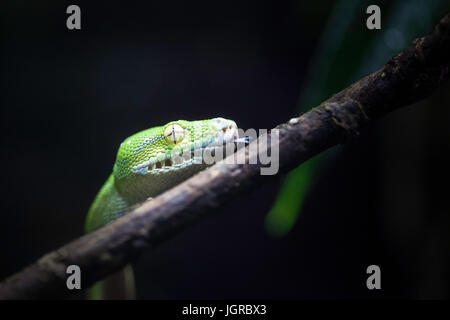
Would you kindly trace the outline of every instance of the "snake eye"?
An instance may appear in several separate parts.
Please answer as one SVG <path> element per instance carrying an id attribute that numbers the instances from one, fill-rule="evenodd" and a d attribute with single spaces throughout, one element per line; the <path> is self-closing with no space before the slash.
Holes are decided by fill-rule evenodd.
<path id="1" fill-rule="evenodd" d="M 165 138 L 168 143 L 172 144 L 176 144 L 182 141 L 184 137 L 184 130 L 180 125 L 176 124 L 171 124 L 165 128 L 164 135 Z"/>

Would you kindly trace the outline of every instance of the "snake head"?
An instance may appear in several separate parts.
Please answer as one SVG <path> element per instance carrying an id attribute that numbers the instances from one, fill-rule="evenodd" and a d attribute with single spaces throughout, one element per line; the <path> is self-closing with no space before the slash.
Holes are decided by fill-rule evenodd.
<path id="1" fill-rule="evenodd" d="M 172 121 L 164 125 L 145 130 L 137 133 L 124 140 L 119 149 L 114 169 L 114 176 L 119 180 L 135 174 L 146 175 L 163 175 L 170 172 L 177 171 L 198 164 L 198 152 L 212 147 L 221 146 L 229 142 L 234 142 L 238 137 L 238 128 L 234 121 L 222 118 L 213 118 L 213 119 L 194 121 L 188 121 L 184 120 Z"/>

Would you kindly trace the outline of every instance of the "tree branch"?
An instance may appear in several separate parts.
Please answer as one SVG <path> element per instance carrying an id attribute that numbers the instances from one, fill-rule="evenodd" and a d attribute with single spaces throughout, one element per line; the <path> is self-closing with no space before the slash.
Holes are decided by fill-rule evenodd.
<path id="1" fill-rule="evenodd" d="M 144 203 L 126 215 L 98 230 L 82 237 L 46 255 L 20 272 L 0 283 L 0 299 L 14 299 L 63 297 L 73 292 L 66 288 L 66 267 L 75 263 L 82 269 L 83 289 L 116 271 L 135 259 L 144 251 L 164 241 L 198 219 L 213 213 L 213 209 L 238 193 L 269 180 L 270 176 L 260 176 L 261 164 L 254 165 L 242 164 L 226 164 L 222 161 L 152 200 Z M 417 101 L 428 95 L 449 78 L 450 46 L 450 16 L 448 13 L 428 36 L 416 40 L 407 48 L 388 61 L 381 69 L 366 76 L 300 117 L 278 126 L 279 132 L 279 166 L 285 171 L 296 166 L 315 155 L 358 134 L 364 126 L 394 110 Z M 263 136 L 246 148 L 240 149 L 237 154 L 245 153 L 247 161 L 257 156 L 248 152 Z M 265 155 L 270 148 L 269 144 L 266 148 L 260 148 L 259 153 Z"/>

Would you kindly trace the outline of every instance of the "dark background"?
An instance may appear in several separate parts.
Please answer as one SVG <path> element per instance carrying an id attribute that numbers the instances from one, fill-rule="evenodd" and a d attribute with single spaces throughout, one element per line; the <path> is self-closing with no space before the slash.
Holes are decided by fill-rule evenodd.
<path id="1" fill-rule="evenodd" d="M 170 1 L 120 2 L 8 1 L 2 4 L 2 133 L 1 178 L 2 186 L 0 246 L 0 279 L 7 277 L 46 253 L 81 235 L 86 212 L 97 191 L 111 171 L 118 145 L 126 137 L 137 131 L 178 119 L 195 120 L 220 116 L 233 119 L 243 128 L 271 128 L 296 114 L 296 105 L 306 81 L 306 73 L 320 35 L 334 7 L 334 1 L 204 1 L 196 2 Z M 292 231 L 282 238 L 270 237 L 264 229 L 264 219 L 274 200 L 282 177 L 221 207 L 216 214 L 141 257 L 137 265 L 138 297 L 146 299 L 287 298 L 450 298 L 449 234 L 450 226 L 449 198 L 450 88 L 448 84 L 428 99 L 388 116 L 363 132 L 359 138 L 336 148 L 339 152 L 321 167 L 299 219 Z M 82 12 L 82 30 L 69 32 L 66 27 L 66 7 L 78 3 Z M 381 266 L 382 291 L 369 291 L 366 287 L 366 267 L 372 264 Z M 351 27 L 369 38 L 373 32 L 365 28 L 366 13 L 363 5 Z M 435 22 L 446 13 L 441 9 L 431 22 Z M 382 10 L 389 10 L 389 3 L 380 1 Z M 336 83 L 338 90 L 346 87 L 349 83 Z M 353 66 L 350 58 L 342 71 Z"/>

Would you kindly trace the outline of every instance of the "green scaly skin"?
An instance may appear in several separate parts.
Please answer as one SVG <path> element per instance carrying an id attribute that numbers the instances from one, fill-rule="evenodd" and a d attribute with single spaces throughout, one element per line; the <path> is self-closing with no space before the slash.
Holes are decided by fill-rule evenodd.
<path id="1" fill-rule="evenodd" d="M 112 173 L 98 193 L 89 210 L 86 218 L 85 231 L 90 232 L 104 225 L 126 213 L 133 206 L 149 198 L 154 197 L 188 178 L 208 166 L 197 158 L 205 149 L 222 147 L 224 143 L 233 141 L 239 137 L 235 121 L 219 118 L 206 120 L 192 121 L 179 120 L 170 122 L 164 126 L 154 127 L 137 133 L 124 140 L 120 146 Z M 101 287 L 91 289 L 91 297 L 97 299 L 102 298 Z M 125 277 L 132 279 L 132 275 Z"/>

